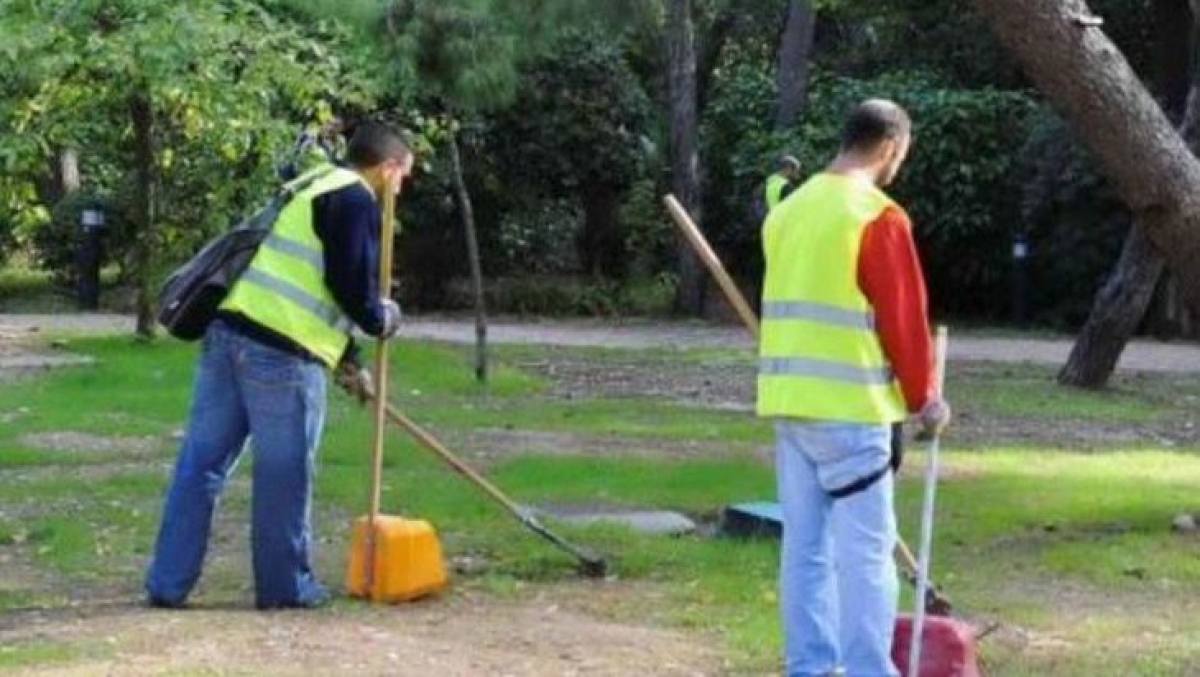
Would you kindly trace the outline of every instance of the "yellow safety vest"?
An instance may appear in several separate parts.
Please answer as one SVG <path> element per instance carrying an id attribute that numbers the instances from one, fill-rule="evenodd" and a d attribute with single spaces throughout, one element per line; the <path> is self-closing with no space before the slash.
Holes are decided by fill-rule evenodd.
<path id="1" fill-rule="evenodd" d="M 765 192 L 765 200 L 768 212 L 772 210 L 782 201 L 783 191 L 788 184 L 788 180 L 780 174 L 776 173 L 767 178 Z"/>
<path id="2" fill-rule="evenodd" d="M 824 173 L 811 178 L 768 216 L 762 231 L 767 270 L 763 293 L 757 411 L 761 417 L 784 417 L 867 423 L 888 423 L 903 420 L 907 409 L 875 329 L 872 306 L 858 287 L 857 265 L 863 232 L 892 202 L 880 189 L 860 178 Z"/>
<path id="3" fill-rule="evenodd" d="M 293 183 L 298 183 L 315 174 L 327 172 L 297 194 L 281 212 L 270 233 L 220 308 L 241 314 L 255 322 L 290 339 L 332 368 L 336 365 L 348 345 L 354 324 L 341 310 L 324 281 L 324 260 L 322 244 L 313 227 L 313 200 L 318 196 L 357 183 L 368 184 L 355 172 L 326 165 L 309 171 Z"/>

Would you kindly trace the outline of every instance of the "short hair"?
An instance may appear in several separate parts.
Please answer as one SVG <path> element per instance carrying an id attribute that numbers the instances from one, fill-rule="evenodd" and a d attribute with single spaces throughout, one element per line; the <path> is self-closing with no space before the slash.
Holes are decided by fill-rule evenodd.
<path id="1" fill-rule="evenodd" d="M 885 141 L 904 137 L 911 133 L 911 120 L 907 112 L 895 102 L 884 99 L 869 99 L 856 106 L 847 119 L 842 131 L 841 144 L 843 150 L 873 150 Z"/>
<path id="2" fill-rule="evenodd" d="M 779 158 L 777 165 L 778 171 L 784 171 L 790 169 L 798 171 L 801 169 L 801 163 L 797 158 L 791 155 L 785 155 Z"/>
<path id="3" fill-rule="evenodd" d="M 401 133 L 383 123 L 371 121 L 364 121 L 357 125 L 347 146 L 346 161 L 355 168 L 369 168 L 389 160 L 404 160 L 413 153 Z"/>

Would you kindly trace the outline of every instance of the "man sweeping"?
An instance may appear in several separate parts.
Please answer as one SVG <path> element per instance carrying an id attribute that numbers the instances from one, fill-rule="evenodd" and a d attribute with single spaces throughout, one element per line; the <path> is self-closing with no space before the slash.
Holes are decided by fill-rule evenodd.
<path id="1" fill-rule="evenodd" d="M 912 134 L 908 114 L 893 101 L 869 100 L 854 108 L 844 126 L 839 154 L 826 170 L 812 177 L 767 216 L 763 234 L 766 269 L 762 309 L 758 414 L 776 421 L 777 491 L 784 523 L 780 579 L 787 676 L 808 677 L 844 674 L 848 677 L 897 676 L 890 654 L 899 587 L 892 555 L 897 535 L 893 508 L 892 425 L 913 412 L 927 431 L 939 430 L 949 422 L 950 409 L 936 392 L 924 283 L 907 213 L 881 190 L 892 182 L 906 157 Z"/>
<path id="2" fill-rule="evenodd" d="M 391 336 L 399 329 L 400 309 L 377 284 L 380 213 L 377 200 L 388 190 L 397 195 L 414 162 L 411 151 L 396 133 L 377 123 L 362 123 L 347 146 L 347 169 L 326 164 L 303 175 L 308 185 L 289 202 L 205 334 L 197 368 L 188 423 L 166 499 L 152 561 L 144 583 L 149 604 L 164 607 L 182 607 L 200 575 L 217 500 L 249 437 L 253 452 L 252 543 L 256 606 L 261 609 L 317 606 L 328 596 L 312 568 L 311 501 L 314 463 L 324 421 L 327 369 L 339 368 L 339 383 L 351 391 L 361 391 L 350 332 L 355 325 L 372 336 Z"/>

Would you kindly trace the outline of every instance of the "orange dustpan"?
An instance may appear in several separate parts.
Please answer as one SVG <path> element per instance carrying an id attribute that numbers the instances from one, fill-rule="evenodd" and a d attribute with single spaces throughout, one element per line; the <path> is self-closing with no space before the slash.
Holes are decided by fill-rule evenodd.
<path id="1" fill-rule="evenodd" d="M 377 349 L 375 371 L 372 489 L 368 515 L 355 519 L 345 584 L 349 595 L 369 600 L 396 603 L 413 600 L 441 591 L 446 586 L 447 580 L 439 539 L 430 522 L 396 516 L 380 515 L 381 482 L 384 436 L 387 411 L 387 339 L 379 339 Z M 389 190 L 382 201 L 380 293 L 390 294 L 394 229 L 394 197 Z"/>

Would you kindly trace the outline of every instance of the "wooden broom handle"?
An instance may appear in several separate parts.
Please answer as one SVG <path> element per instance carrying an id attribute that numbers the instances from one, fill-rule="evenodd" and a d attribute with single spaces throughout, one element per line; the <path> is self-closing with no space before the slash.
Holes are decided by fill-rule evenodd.
<path id="1" fill-rule="evenodd" d="M 679 202 L 673 195 L 667 195 L 664 199 L 666 206 L 674 221 L 724 292 L 728 300 L 738 314 L 747 329 L 757 341 L 759 335 L 759 319 L 725 269 L 722 263 L 713 251 L 699 229 Z"/>
<path id="2" fill-rule="evenodd" d="M 366 527 L 366 555 L 364 559 L 366 591 L 367 597 L 371 597 L 374 586 L 374 563 L 376 556 L 376 523 L 380 510 L 384 443 L 387 418 L 388 354 L 388 339 L 381 337 L 377 342 L 374 373 L 374 388 L 378 395 L 374 401 L 372 472 L 372 481 L 368 523 Z M 379 291 L 381 298 L 390 298 L 393 260 L 395 196 L 389 188 L 382 197 L 381 210 Z"/>

